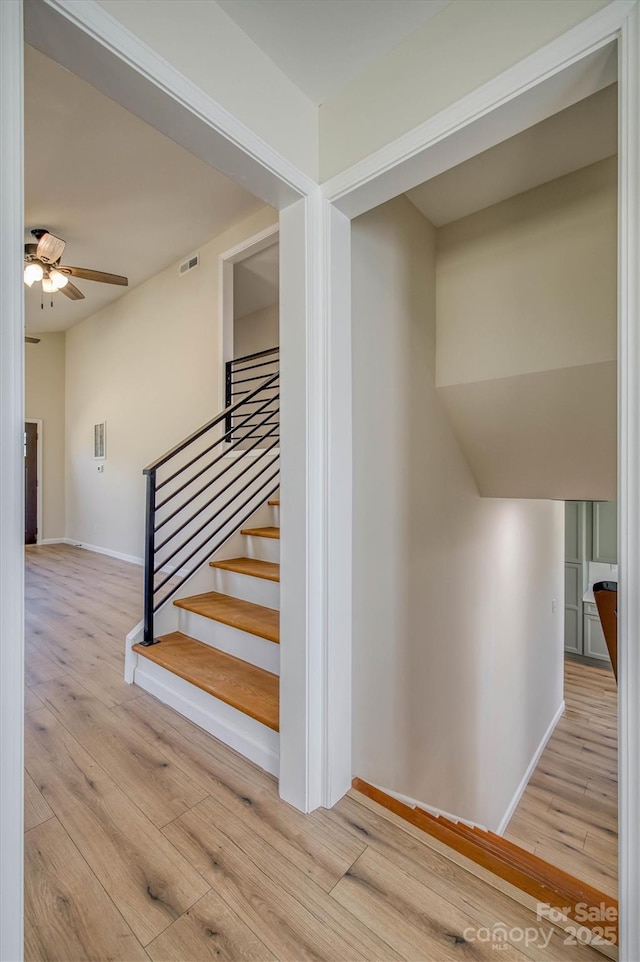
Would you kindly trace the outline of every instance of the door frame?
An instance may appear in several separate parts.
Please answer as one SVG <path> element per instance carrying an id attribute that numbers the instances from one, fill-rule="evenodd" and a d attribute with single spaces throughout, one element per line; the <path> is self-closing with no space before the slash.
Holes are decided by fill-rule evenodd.
<path id="1" fill-rule="evenodd" d="M 42 505 L 43 479 L 43 462 L 42 458 L 43 446 L 43 421 L 40 419 L 36 419 L 25 417 L 24 422 L 37 424 L 36 459 L 37 481 L 37 534 L 36 545 L 42 545 L 43 522 Z"/>
<path id="2" fill-rule="evenodd" d="M 210 163 L 223 153 L 227 172 L 281 212 L 281 251 L 297 274 L 282 291 L 282 429 L 304 437 L 294 453 L 283 450 L 281 469 L 291 543 L 283 542 L 283 589 L 292 603 L 281 628 L 295 654 L 280 679 L 287 687 L 283 718 L 297 720 L 281 776 L 287 783 L 285 798 L 303 810 L 334 803 L 350 784 L 351 652 L 351 498 L 350 219 L 432 175 L 434 158 L 451 166 L 473 124 L 491 118 L 564 68 L 612 40 L 619 41 L 622 133 L 620 156 L 621 211 L 619 261 L 620 369 L 620 563 L 627 582 L 621 584 L 620 720 L 621 818 L 621 962 L 640 958 L 640 854 L 640 701 L 633 703 L 633 692 L 640 688 L 640 651 L 626 640 L 640 637 L 640 592 L 627 589 L 640 583 L 640 280 L 632 274 L 640 252 L 639 18 L 636 0 L 617 0 L 531 56 L 320 188 L 92 1 L 31 0 L 28 13 L 53 47 L 66 46 L 70 69 L 82 76 L 99 63 L 105 85 L 120 80 L 107 94 L 119 102 L 128 97 L 139 116 L 206 155 Z M 23 638 L 23 507 L 22 449 L 23 411 L 22 156 L 22 0 L 0 2 L 0 190 L 0 458 L 0 599 L 4 610 L 0 630 L 0 704 L 2 727 L 0 770 L 0 960 L 22 958 L 22 813 L 23 647 L 15 641 Z M 151 87 L 157 96 L 155 112 L 143 117 L 139 97 Z M 107 77 L 104 65 L 118 67 Z"/>
<path id="3" fill-rule="evenodd" d="M 219 356 L 222 360 L 223 367 L 219 403 L 219 410 L 224 409 L 226 405 L 224 373 L 226 369 L 226 363 L 233 358 L 234 297 L 233 292 L 233 276 L 234 266 L 253 255 L 279 243 L 280 225 L 276 223 L 219 255 L 218 262 L 218 317 L 223 319 L 219 331 Z"/>
<path id="4" fill-rule="evenodd" d="M 618 515 L 620 581 L 619 586 L 619 848 L 620 962 L 632 962 L 640 957 L 640 794 L 640 701 L 635 693 L 640 689 L 640 513 L 640 274 L 636 269 L 640 254 L 640 16 L 638 0 L 613 0 L 607 6 L 544 47 L 403 136 L 321 185 L 333 209 L 351 220 L 511 135 L 542 118 L 553 104 L 581 86 L 580 70 L 591 59 L 595 63 L 608 45 L 617 44 L 619 99 L 618 227 Z M 349 324 L 350 274 L 347 269 L 329 272 L 329 330 L 334 332 L 340 317 Z M 338 675 L 350 673 L 351 635 L 331 652 Z M 343 368 L 334 389 L 338 397 L 351 397 L 351 368 Z M 352 515 L 349 509 L 341 519 L 346 533 L 342 542 L 350 538 Z M 328 257 L 337 244 L 329 233 L 326 243 Z M 336 755 L 346 755 L 350 748 L 335 744 Z M 333 723 L 334 711 L 330 696 L 329 722 Z M 343 718 L 351 711 L 344 703 L 340 708 Z M 330 519 L 332 530 L 339 514 Z M 337 363 L 333 348 L 330 362 Z"/>
<path id="5" fill-rule="evenodd" d="M 324 405 L 329 364 L 323 299 L 318 294 L 325 289 L 321 234 L 327 204 L 317 183 L 294 166 L 92 0 L 29 0 L 4 0 L 0 4 L 0 330 L 0 595 L 3 613 L 0 633 L 0 960 L 14 962 L 22 957 L 23 921 L 24 484 L 24 303 L 22 273 L 23 209 L 23 39 L 27 41 L 229 177 L 280 212 L 281 301 L 280 316 L 281 337 L 288 343 L 280 358 L 282 435 L 297 438 L 297 444 L 283 445 L 280 458 L 281 493 L 287 504 L 281 527 L 281 594 L 287 611 L 281 620 L 281 756 L 280 795 L 300 810 L 309 812 L 325 802 L 326 759 L 325 676 L 317 667 L 325 659 L 327 640 L 326 612 L 331 609 L 325 578 L 328 550 L 326 494 L 330 445 Z"/>

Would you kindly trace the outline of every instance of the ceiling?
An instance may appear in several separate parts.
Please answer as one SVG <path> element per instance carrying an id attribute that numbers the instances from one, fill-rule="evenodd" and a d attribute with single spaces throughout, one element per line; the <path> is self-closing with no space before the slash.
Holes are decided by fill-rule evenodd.
<path id="1" fill-rule="evenodd" d="M 313 103 L 318 105 L 327 101 L 351 80 L 447 6 L 450 0 L 366 0 L 275 0 L 217 0 L 218 4 Z"/>
<path id="2" fill-rule="evenodd" d="M 279 245 L 276 243 L 234 265 L 234 318 L 238 320 L 256 312 L 278 304 L 279 298 Z"/>
<path id="3" fill-rule="evenodd" d="M 129 276 L 129 289 L 80 280 L 76 283 L 87 299 L 74 302 L 58 292 L 51 298 L 45 294 L 41 310 L 41 285 L 26 288 L 26 327 L 28 334 L 67 329 L 197 249 L 203 243 L 264 206 L 261 201 L 72 74 L 28 45 L 25 49 L 25 241 L 34 241 L 27 231 L 34 227 L 45 227 L 68 242 L 62 263 Z"/>
<path id="4" fill-rule="evenodd" d="M 432 179 L 407 193 L 407 197 L 435 226 L 439 227 L 615 154 L 617 150 L 617 84 L 613 83 L 596 93 Z"/>

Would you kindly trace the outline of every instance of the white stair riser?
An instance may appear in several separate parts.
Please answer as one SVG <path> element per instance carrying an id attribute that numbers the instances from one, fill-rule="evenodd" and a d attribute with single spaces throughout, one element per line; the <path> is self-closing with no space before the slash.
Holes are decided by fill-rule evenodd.
<path id="1" fill-rule="evenodd" d="M 211 568 L 213 579 L 213 590 L 237 598 L 263 606 L 279 610 L 280 604 L 280 598 L 279 583 L 217 568 Z"/>
<path id="2" fill-rule="evenodd" d="M 245 553 L 247 557 L 279 563 L 280 557 L 279 549 L 280 545 L 279 539 L 268 538 L 252 536 L 244 536 L 246 548 Z"/>
<path id="3" fill-rule="evenodd" d="M 203 691 L 185 680 L 143 657 L 137 656 L 138 660 L 134 672 L 134 683 L 171 707 L 225 744 L 236 750 L 274 776 L 279 776 L 279 734 L 252 718 Z"/>
<path id="4" fill-rule="evenodd" d="M 178 630 L 189 636 L 210 646 L 275 674 L 279 674 L 280 657 L 278 644 L 179 607 Z"/>

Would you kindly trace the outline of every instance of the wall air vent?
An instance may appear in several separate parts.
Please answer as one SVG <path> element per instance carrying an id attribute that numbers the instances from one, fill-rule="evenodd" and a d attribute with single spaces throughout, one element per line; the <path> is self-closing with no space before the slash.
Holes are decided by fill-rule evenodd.
<path id="1" fill-rule="evenodd" d="M 200 262 L 199 253 L 196 253 L 180 264 L 179 269 L 179 275 L 181 276 L 189 272 L 198 267 Z"/>

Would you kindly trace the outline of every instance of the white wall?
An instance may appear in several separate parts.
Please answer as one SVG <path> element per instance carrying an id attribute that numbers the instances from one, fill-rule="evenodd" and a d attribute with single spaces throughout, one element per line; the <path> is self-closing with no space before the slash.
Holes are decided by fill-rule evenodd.
<path id="1" fill-rule="evenodd" d="M 552 502 L 482 500 L 435 389 L 435 230 L 403 197 L 358 218 L 353 224 L 354 529 L 354 775 L 496 829 L 562 698 L 563 506 Z M 552 598 L 559 600 L 553 615 Z"/>
<path id="2" fill-rule="evenodd" d="M 276 222 L 278 213 L 267 207 L 201 247 L 200 268 L 180 278 L 175 264 L 66 333 L 67 533 L 73 540 L 139 558 L 143 553 L 144 497 L 143 467 L 218 412 L 223 369 L 221 358 L 221 334 L 218 319 L 218 255 Z M 98 473 L 92 450 L 93 423 L 107 421 L 107 457 L 102 475 Z"/>
<path id="3" fill-rule="evenodd" d="M 410 130 L 551 41 L 606 5 L 608 0 L 518 0 L 512 3 L 500 0 L 454 0 L 445 9 L 350 82 L 334 97 L 320 107 L 320 179 L 325 180 Z"/>
<path id="4" fill-rule="evenodd" d="M 616 360 L 617 330 L 617 157 L 611 157 L 518 195 L 440 228 L 437 233 L 437 385 L 443 386 Z"/>
<path id="5" fill-rule="evenodd" d="M 279 306 L 276 304 L 240 318 L 234 320 L 234 357 L 241 357 L 279 346 Z"/>
<path id="6" fill-rule="evenodd" d="M 482 494 L 488 497 L 551 498 L 565 500 L 611 500 L 617 497 L 617 157 L 611 157 L 440 228 L 437 233 L 436 305 L 437 321 L 436 378 L 440 394 Z"/>
<path id="7" fill-rule="evenodd" d="M 308 175 L 317 178 L 318 164 L 318 131 L 317 108 L 216 3 L 199 0 L 99 0 L 101 6 L 274 148 Z"/>
<path id="8" fill-rule="evenodd" d="M 41 419 L 43 423 L 40 441 L 42 445 L 42 518 L 37 520 L 42 540 L 64 538 L 65 532 L 65 333 L 48 334 L 39 334 L 40 344 L 25 344 L 25 416 L 30 419 Z"/>

